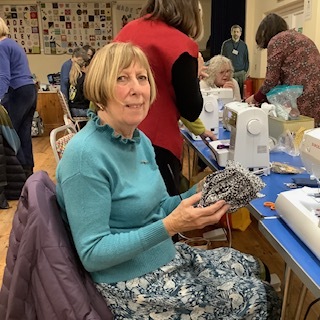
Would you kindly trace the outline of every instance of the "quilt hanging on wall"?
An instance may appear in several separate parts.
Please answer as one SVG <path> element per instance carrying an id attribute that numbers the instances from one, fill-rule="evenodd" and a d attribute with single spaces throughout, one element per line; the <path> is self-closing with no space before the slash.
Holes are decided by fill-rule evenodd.
<path id="1" fill-rule="evenodd" d="M 45 54 L 55 54 L 72 53 L 75 47 L 80 47 L 87 44 L 97 49 L 112 41 L 112 22 L 111 3 L 106 2 L 102 3 L 90 3 L 86 2 L 78 3 L 62 3 L 41 3 L 41 14 L 43 41 Z"/>
<path id="2" fill-rule="evenodd" d="M 9 36 L 22 46 L 27 54 L 40 54 L 40 37 L 38 15 L 38 9 L 37 5 L 0 5 L 0 15 L 4 20 L 9 28 Z"/>

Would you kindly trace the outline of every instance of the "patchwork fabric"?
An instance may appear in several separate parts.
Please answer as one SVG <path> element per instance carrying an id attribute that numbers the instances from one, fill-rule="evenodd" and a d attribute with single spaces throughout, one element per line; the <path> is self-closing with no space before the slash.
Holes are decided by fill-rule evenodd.
<path id="1" fill-rule="evenodd" d="M 60 138 L 56 141 L 56 148 L 59 158 L 61 159 L 62 157 L 67 144 L 70 140 L 75 134 L 76 133 L 70 133 Z"/>
<path id="2" fill-rule="evenodd" d="M 228 160 L 225 169 L 214 172 L 206 177 L 202 190 L 202 197 L 198 205 L 198 206 L 205 207 L 210 205 L 220 200 L 225 200 L 231 207 L 229 212 L 234 212 L 240 208 L 244 207 L 249 204 L 250 201 L 256 198 L 259 191 L 265 187 L 265 183 L 261 179 L 261 178 L 242 166 L 241 164 L 234 161 Z"/>

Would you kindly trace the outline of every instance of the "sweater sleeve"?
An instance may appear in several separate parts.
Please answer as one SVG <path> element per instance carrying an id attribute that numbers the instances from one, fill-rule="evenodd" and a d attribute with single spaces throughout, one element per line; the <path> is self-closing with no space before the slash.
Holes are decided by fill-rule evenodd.
<path id="1" fill-rule="evenodd" d="M 198 60 L 187 53 L 183 53 L 174 63 L 172 69 L 172 83 L 174 90 L 176 98 L 176 104 L 181 116 L 190 121 L 195 121 L 201 113 L 203 104 L 203 100 L 200 89 L 198 75 Z"/>
<path id="2" fill-rule="evenodd" d="M 66 62 L 62 65 L 60 75 L 60 89 L 61 91 L 65 96 L 68 100 L 69 94 L 69 82 L 70 64 L 67 62 Z"/>
<path id="3" fill-rule="evenodd" d="M 1 101 L 8 90 L 10 83 L 10 73 L 11 75 L 10 68 L 10 62 L 8 54 L 5 51 L 6 47 L 4 47 L 0 46 L 0 62 L 1 60 L 0 67 L 0 99 Z"/>
<path id="4" fill-rule="evenodd" d="M 182 122 L 186 127 L 186 128 L 194 134 L 196 135 L 200 135 L 205 132 L 205 127 L 203 123 L 200 118 L 199 118 L 193 122 L 191 122 L 182 117 L 180 119 Z"/>

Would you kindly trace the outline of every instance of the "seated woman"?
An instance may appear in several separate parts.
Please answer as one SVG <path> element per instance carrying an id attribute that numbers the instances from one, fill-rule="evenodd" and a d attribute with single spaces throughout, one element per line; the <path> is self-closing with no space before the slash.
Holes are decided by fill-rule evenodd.
<path id="1" fill-rule="evenodd" d="M 201 89 L 218 88 L 232 88 L 234 95 L 234 101 L 241 101 L 240 89 L 237 81 L 233 78 L 233 74 L 234 70 L 231 60 L 221 55 L 217 55 L 210 59 L 208 63 L 206 72 L 209 76 L 200 81 L 200 85 Z"/>
<path id="2" fill-rule="evenodd" d="M 223 199 L 207 207 L 195 207 L 201 196 L 201 183 L 179 196 L 169 196 L 155 160 L 155 154 L 150 140 L 137 127 L 147 114 L 156 94 L 155 82 L 147 58 L 141 49 L 129 43 L 114 42 L 101 48 L 92 60 L 86 77 L 85 94 L 96 107 L 96 111 L 88 111 L 91 118 L 84 128 L 69 142 L 57 169 L 57 195 L 62 214 L 69 225 L 79 257 L 117 319 L 279 319 L 279 299 L 271 286 L 261 279 L 262 263 L 252 256 L 227 247 L 211 250 L 199 250 L 182 243 L 173 243 L 171 237 L 178 233 L 217 223 L 230 207 Z"/>
<path id="3" fill-rule="evenodd" d="M 74 117 L 86 117 L 90 102 L 89 100 L 85 98 L 83 88 L 85 77 L 85 72 L 88 64 L 84 61 L 78 61 L 76 60 L 72 62 L 71 69 L 69 75 L 69 99 L 68 101 L 71 114 Z"/>
<path id="4" fill-rule="evenodd" d="M 231 60 L 221 55 L 217 55 L 209 60 L 207 67 L 205 71 L 205 75 L 200 82 L 201 89 L 218 88 L 229 88 L 233 89 L 234 101 L 241 101 L 240 89 L 237 81 L 233 77 L 233 73 L 234 71 Z M 216 140 L 216 138 L 212 132 L 204 128 L 202 121 L 198 118 L 195 122 L 191 122 L 181 117 L 183 124 L 193 133 L 197 135 L 203 135 L 204 137 L 208 137 L 212 140 Z M 199 163 L 199 167 L 203 170 L 206 166 L 200 159 Z"/>

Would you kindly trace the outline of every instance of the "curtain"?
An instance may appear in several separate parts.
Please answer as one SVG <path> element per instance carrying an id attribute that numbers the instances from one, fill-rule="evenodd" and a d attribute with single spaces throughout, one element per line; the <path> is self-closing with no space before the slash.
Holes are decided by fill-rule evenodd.
<path id="1" fill-rule="evenodd" d="M 211 57 L 221 52 L 221 46 L 223 42 L 231 37 L 230 31 L 232 25 L 237 24 L 242 27 L 242 32 L 241 39 L 244 40 L 245 30 L 245 22 L 246 4 L 246 0 L 212 0 L 211 28 L 210 47 L 210 55 Z"/>

